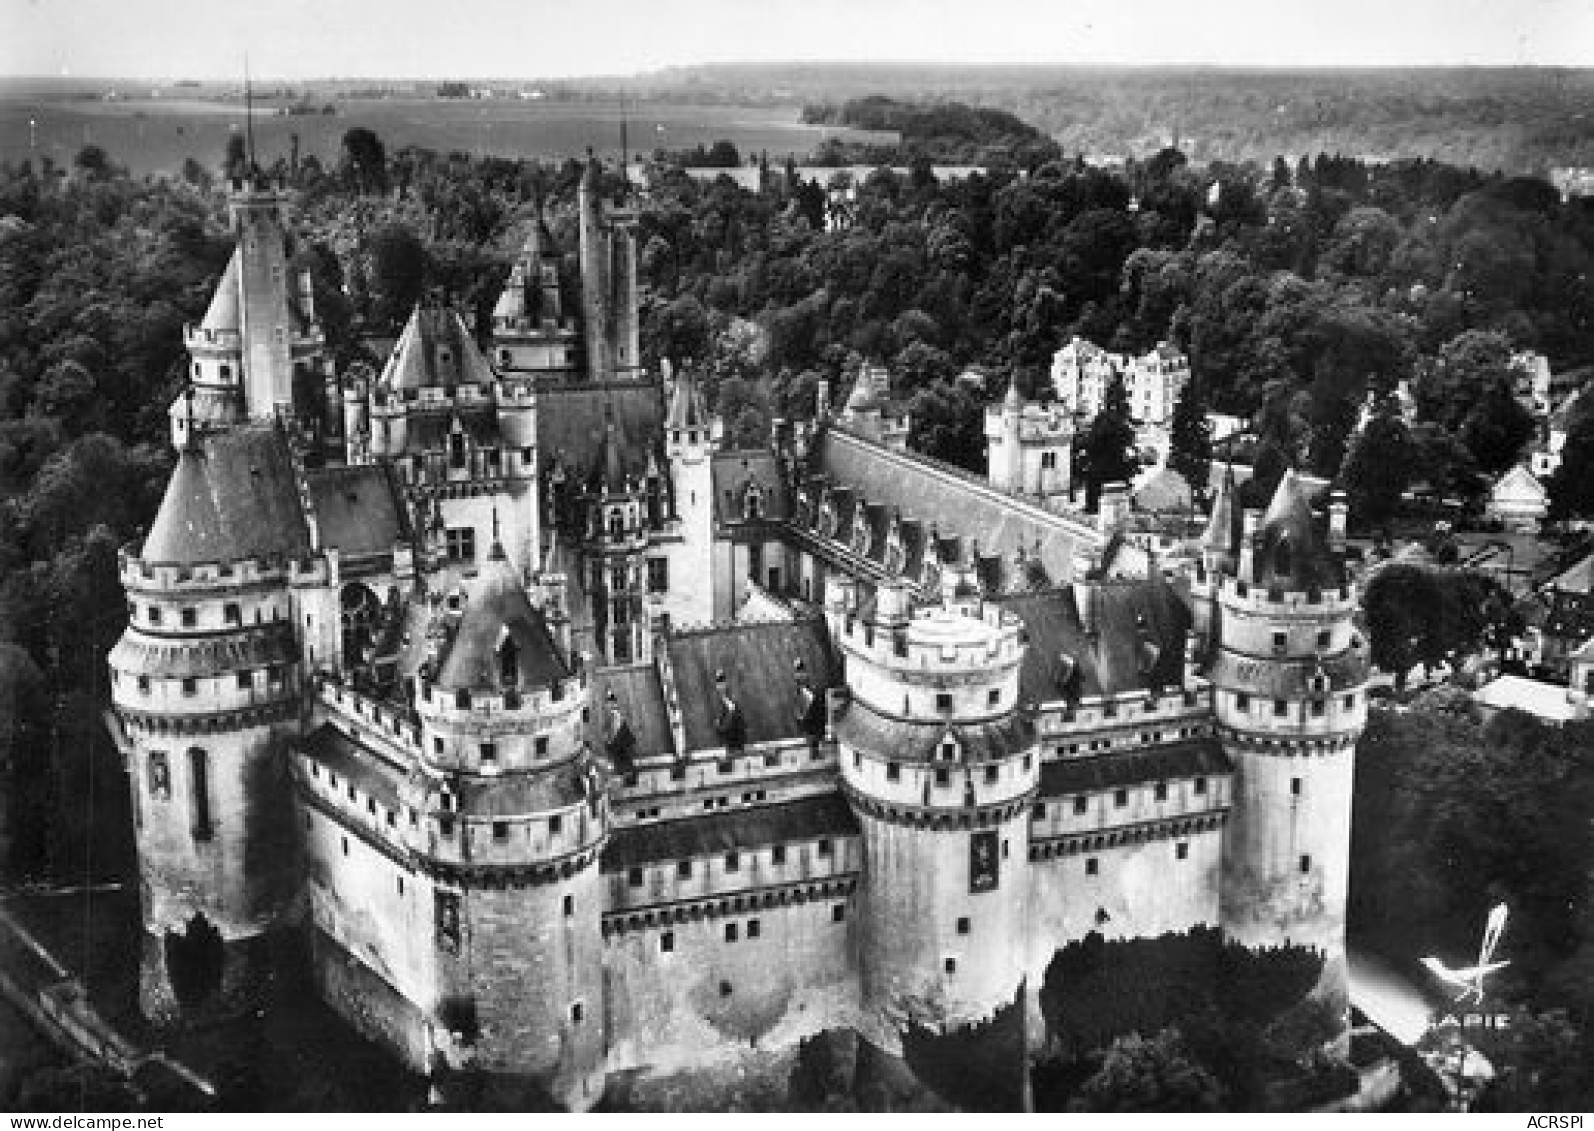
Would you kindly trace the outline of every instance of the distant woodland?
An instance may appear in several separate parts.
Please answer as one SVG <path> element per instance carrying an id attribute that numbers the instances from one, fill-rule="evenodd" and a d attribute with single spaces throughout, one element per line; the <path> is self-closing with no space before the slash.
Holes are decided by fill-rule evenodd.
<path id="1" fill-rule="evenodd" d="M 610 79 L 560 84 L 566 97 L 616 92 L 659 99 L 807 105 L 884 95 L 896 98 L 960 102 L 1009 112 L 1047 134 L 1068 153 L 1130 155 L 1174 144 L 1196 161 L 1234 161 L 1337 154 L 1375 160 L 1422 157 L 1489 172 L 1539 173 L 1553 167 L 1594 165 L 1594 71 L 1547 68 L 1424 68 L 1333 70 L 832 64 L 750 65 L 726 64 L 667 70 L 620 83 Z"/>

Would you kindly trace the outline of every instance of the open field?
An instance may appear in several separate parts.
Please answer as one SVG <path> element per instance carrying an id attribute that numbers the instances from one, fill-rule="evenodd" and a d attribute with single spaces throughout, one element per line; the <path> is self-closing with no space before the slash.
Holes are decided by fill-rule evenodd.
<path id="1" fill-rule="evenodd" d="M 775 161 L 790 153 L 803 157 L 827 137 L 868 137 L 857 131 L 801 124 L 797 107 L 751 107 L 627 101 L 474 100 L 398 97 L 379 99 L 319 99 L 313 104 L 335 106 L 336 114 L 281 115 L 278 104 L 256 105 L 255 144 L 263 159 L 288 154 L 293 134 L 298 134 L 300 156 L 315 155 L 322 163 L 336 162 L 343 133 L 358 125 L 375 130 L 390 152 L 411 144 L 444 152 L 558 159 L 582 154 L 590 147 L 601 154 L 620 153 L 622 118 L 627 119 L 631 152 L 710 146 L 717 139 L 730 139 L 745 156 L 766 150 Z M 219 166 L 230 133 L 244 129 L 245 111 L 242 102 L 199 97 L 121 98 L 112 101 L 28 92 L 0 92 L 0 163 L 47 156 L 59 165 L 68 164 L 83 145 L 96 144 L 136 175 L 177 172 L 190 155 L 212 169 Z"/>

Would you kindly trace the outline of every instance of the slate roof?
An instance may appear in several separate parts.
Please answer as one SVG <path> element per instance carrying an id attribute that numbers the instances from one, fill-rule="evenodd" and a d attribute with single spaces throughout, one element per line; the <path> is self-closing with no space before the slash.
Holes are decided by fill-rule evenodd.
<path id="1" fill-rule="evenodd" d="M 1330 691 L 1337 692 L 1353 689 L 1365 681 L 1371 662 L 1364 647 L 1321 660 L 1309 659 L 1290 661 L 1272 658 L 1254 659 L 1236 655 L 1227 651 L 1218 651 L 1206 676 L 1214 685 L 1251 694 L 1261 698 L 1299 698 L 1308 694 L 1312 680 L 1320 675 L 1327 678 Z"/>
<path id="2" fill-rule="evenodd" d="M 671 635 L 666 642 L 689 751 L 725 747 L 716 725 L 720 704 L 715 675 L 722 670 L 728 679 L 727 692 L 743 715 L 746 744 L 801 737 L 806 734 L 801 718 L 802 699 L 794 668 L 795 660 L 803 660 L 813 692 L 822 697 L 824 688 L 838 685 L 841 673 L 822 620 L 816 618 L 803 621 L 733 625 Z"/>
<path id="3" fill-rule="evenodd" d="M 1044 798 L 1103 791 L 1136 784 L 1233 773 L 1233 766 L 1216 738 L 1209 737 L 1171 744 L 1102 754 L 1091 757 L 1068 757 L 1044 762 L 1041 768 L 1040 793 Z"/>
<path id="4" fill-rule="evenodd" d="M 885 754 L 904 762 L 931 762 L 948 736 L 956 740 L 961 750 L 958 764 L 977 764 L 1004 759 L 1034 744 L 1036 732 L 1033 718 L 1023 712 L 1014 712 L 990 722 L 960 723 L 944 720 L 918 720 L 898 718 L 879 712 L 854 696 L 837 713 L 835 727 L 838 738 L 848 745 Z"/>
<path id="5" fill-rule="evenodd" d="M 395 543 L 410 536 L 398 491 L 387 464 L 316 469 L 306 473 L 322 546 L 334 548 L 347 555 L 391 553 Z"/>
<path id="6" fill-rule="evenodd" d="M 241 248 L 235 248 L 217 285 L 200 327 L 206 330 L 237 333 L 241 331 L 240 296 L 240 266 Z"/>
<path id="7" fill-rule="evenodd" d="M 1298 592 L 1336 587 L 1343 581 L 1343 569 L 1329 551 L 1312 511 L 1309 491 L 1291 468 L 1282 477 L 1259 527 L 1255 558 L 1256 583 L 1260 585 Z"/>
<path id="8" fill-rule="evenodd" d="M 840 518 L 836 538 L 846 542 L 851 528 L 847 489 L 857 490 L 870 503 L 900 512 L 903 517 L 935 526 L 942 537 L 957 536 L 966 549 L 977 543 L 980 553 L 1014 563 L 1018 550 L 1039 559 L 1047 576 L 1058 581 L 1072 577 L 1075 551 L 1095 552 L 1101 545 L 1101 534 L 1082 522 L 1057 516 L 990 489 L 975 480 L 917 458 L 898 453 L 833 425 L 815 440 L 809 469 L 830 482 Z"/>
<path id="9" fill-rule="evenodd" d="M 435 683 L 443 690 L 494 690 L 500 687 L 498 651 L 505 635 L 515 643 L 521 689 L 548 687 L 570 675 L 541 612 L 533 607 L 514 569 L 503 556 L 502 548 L 496 544 L 477 581 L 467 587 L 464 609 L 439 664 Z"/>
<path id="10" fill-rule="evenodd" d="M 373 797 L 391 809 L 399 807 L 399 784 L 402 772 L 390 767 L 330 723 L 325 723 L 299 741 L 299 749 L 327 770 L 339 776 L 341 789 L 343 782 L 353 783 L 358 792 Z"/>
<path id="11" fill-rule="evenodd" d="M 709 816 L 612 828 L 601 862 L 603 871 L 620 871 L 630 867 L 721 854 L 734 850 L 750 850 L 769 845 L 859 835 L 859 825 L 850 807 L 839 794 L 834 793 L 783 803 L 727 811 Z"/>
<path id="12" fill-rule="evenodd" d="M 761 518 L 768 520 L 786 520 L 792 513 L 788 492 L 774 455 L 766 449 L 717 453 L 712 458 L 711 468 L 716 522 L 720 524 L 744 521 L 744 499 L 749 484 L 756 485 L 761 496 Z"/>
<path id="13" fill-rule="evenodd" d="M 646 477 L 650 457 L 662 442 L 663 403 L 659 390 L 651 383 L 627 382 L 539 387 L 537 419 L 539 452 L 545 468 L 556 463 L 582 483 L 598 465 L 607 421 L 606 406 L 615 424 L 618 455 L 625 475 L 640 480 Z"/>
<path id="14" fill-rule="evenodd" d="M 1194 620 L 1189 608 L 1159 574 L 1151 579 L 1077 582 L 1065 589 L 997 599 L 995 603 L 1018 616 L 1025 626 L 1029 641 L 1020 672 L 1020 696 L 1025 701 L 1040 704 L 1089 695 L 1116 695 L 1133 691 L 1180 686 L 1182 682 L 1188 632 Z"/>
<path id="15" fill-rule="evenodd" d="M 459 812 L 468 817 L 514 817 L 546 812 L 553 809 L 566 808 L 583 800 L 585 787 L 580 759 L 569 759 L 551 766 L 539 767 L 532 772 L 504 774 L 496 777 L 460 776 L 454 784 Z"/>
<path id="16" fill-rule="evenodd" d="M 188 565 L 262 558 L 303 557 L 310 549 L 286 437 L 273 425 L 250 425 L 205 435 L 193 446 L 180 453 L 158 513 L 142 546 L 141 559 L 152 564 Z"/>
<path id="17" fill-rule="evenodd" d="M 642 665 L 599 669 L 593 675 L 591 700 L 595 717 L 606 726 L 608 708 L 607 697 L 611 692 L 615 695 L 616 705 L 634 737 L 634 756 L 643 757 L 674 753 L 673 737 L 666 710 L 662 686 L 656 666 Z"/>
<path id="18" fill-rule="evenodd" d="M 379 385 L 391 389 L 418 389 L 426 387 L 493 383 L 495 375 L 456 312 L 443 308 L 418 306 L 412 313 L 381 374 Z"/>
<path id="19" fill-rule="evenodd" d="M 671 398 L 667 420 L 667 427 L 673 430 L 704 429 L 709 428 L 710 420 L 694 377 L 683 371 L 678 378 Z"/>

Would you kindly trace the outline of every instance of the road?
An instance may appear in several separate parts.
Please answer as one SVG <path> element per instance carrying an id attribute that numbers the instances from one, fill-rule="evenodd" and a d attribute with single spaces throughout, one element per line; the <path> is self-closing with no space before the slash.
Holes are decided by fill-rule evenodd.
<path id="1" fill-rule="evenodd" d="M 1403 1044 L 1412 1046 L 1429 1030 L 1431 1013 L 1436 1002 L 1428 993 L 1398 972 L 1386 961 L 1369 953 L 1351 950 L 1347 955 L 1351 1002 L 1371 1021 Z"/>

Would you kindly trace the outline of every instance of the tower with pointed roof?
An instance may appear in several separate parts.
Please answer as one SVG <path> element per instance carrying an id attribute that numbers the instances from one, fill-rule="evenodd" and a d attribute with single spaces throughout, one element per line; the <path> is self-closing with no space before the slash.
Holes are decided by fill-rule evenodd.
<path id="1" fill-rule="evenodd" d="M 590 157 L 578 189 L 578 210 L 582 291 L 582 316 L 587 380 L 594 381 L 635 378 L 641 376 L 635 246 L 637 215 L 629 199 L 607 200 L 602 195 L 601 166 L 595 157 Z"/>
<path id="2" fill-rule="evenodd" d="M 1236 546 L 1227 545 L 1233 520 L 1223 513 L 1229 490 L 1220 495 L 1206 549 L 1214 590 L 1215 648 L 1209 672 L 1219 735 L 1234 766 L 1231 813 L 1225 836 L 1222 893 L 1222 925 L 1228 937 L 1252 948 L 1290 944 L 1318 949 L 1326 960 L 1317 992 L 1338 1009 L 1346 1007 L 1345 926 L 1355 745 L 1366 723 L 1369 652 L 1355 623 L 1356 593 L 1317 519 L 1302 480 L 1291 470 L 1282 478 L 1266 512 L 1245 511 Z"/>
<path id="3" fill-rule="evenodd" d="M 492 320 L 492 362 L 504 376 L 551 380 L 571 380 L 577 375 L 578 341 L 574 319 L 566 312 L 560 285 L 560 261 L 539 210 L 494 310 Z"/>
<path id="4" fill-rule="evenodd" d="M 289 795 L 279 759 L 281 742 L 297 723 L 303 679 L 291 587 L 310 544 L 300 513 L 295 470 L 278 424 L 241 424 L 191 437 L 183 445 L 156 519 L 141 547 L 122 553 L 121 577 L 129 601 L 129 625 L 111 654 L 112 689 L 135 814 L 143 930 L 140 1000 L 144 1014 L 157 1021 L 234 1011 L 251 1005 L 268 971 L 267 937 L 289 907 L 297 880 Z"/>
<path id="5" fill-rule="evenodd" d="M 717 445 L 712 421 L 691 370 L 683 369 L 675 381 L 665 422 L 665 438 L 673 498 L 682 540 L 669 561 L 670 581 L 668 609 L 677 624 L 702 624 L 714 619 L 714 488 L 712 464 Z"/>

